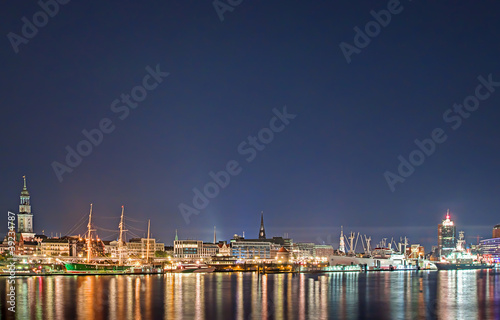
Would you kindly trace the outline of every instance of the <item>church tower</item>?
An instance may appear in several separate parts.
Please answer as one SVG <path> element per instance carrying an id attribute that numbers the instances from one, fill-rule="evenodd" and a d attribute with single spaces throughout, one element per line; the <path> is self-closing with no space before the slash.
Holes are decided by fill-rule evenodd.
<path id="1" fill-rule="evenodd" d="M 263 216 L 263 212 L 261 212 L 261 224 L 259 234 L 259 239 L 266 239 L 266 237 L 264 225 Z"/>
<path id="2" fill-rule="evenodd" d="M 20 197 L 19 213 L 17 218 L 18 222 L 18 232 L 22 234 L 24 240 L 29 240 L 34 238 L 35 233 L 33 233 L 33 216 L 31 212 L 30 195 L 27 189 L 26 184 L 26 178 L 27 177 L 23 176 L 24 184 Z"/>

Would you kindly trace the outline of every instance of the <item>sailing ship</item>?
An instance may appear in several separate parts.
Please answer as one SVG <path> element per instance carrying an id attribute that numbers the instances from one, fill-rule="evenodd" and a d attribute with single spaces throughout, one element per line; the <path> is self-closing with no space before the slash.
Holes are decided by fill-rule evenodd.
<path id="1" fill-rule="evenodd" d="M 96 231 L 92 229 L 92 205 L 91 203 L 88 226 L 86 238 L 87 248 L 87 254 L 86 263 L 76 262 L 66 262 L 64 263 L 67 273 L 78 274 L 115 274 L 130 273 L 133 266 L 131 265 L 125 265 L 122 263 L 123 241 L 122 235 L 123 233 L 123 221 L 124 207 L 122 206 L 121 220 L 119 226 L 120 233 L 119 240 L 119 245 L 118 249 L 119 253 L 119 260 L 118 264 L 100 263 L 96 260 L 92 260 L 92 231 Z"/>

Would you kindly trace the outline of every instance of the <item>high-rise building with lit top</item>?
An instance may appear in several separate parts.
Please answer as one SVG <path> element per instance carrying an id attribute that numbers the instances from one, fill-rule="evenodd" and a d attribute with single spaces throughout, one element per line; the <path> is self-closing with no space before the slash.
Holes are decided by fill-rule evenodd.
<path id="1" fill-rule="evenodd" d="M 456 247 L 456 227 L 450 217 L 449 209 L 445 218 L 442 223 L 438 225 L 438 251 L 440 256 L 446 256 L 453 251 Z"/>

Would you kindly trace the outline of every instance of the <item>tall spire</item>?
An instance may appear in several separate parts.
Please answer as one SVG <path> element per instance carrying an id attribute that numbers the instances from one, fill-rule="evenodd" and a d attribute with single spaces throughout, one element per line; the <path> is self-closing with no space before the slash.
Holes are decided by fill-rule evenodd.
<path id="1" fill-rule="evenodd" d="M 216 241 L 216 226 L 214 226 L 214 235 L 213 242 L 215 245 Z"/>
<path id="2" fill-rule="evenodd" d="M 343 226 L 341 226 L 341 231 L 340 240 L 339 251 L 343 253 L 345 253 L 344 235 L 343 232 Z"/>
<path id="3" fill-rule="evenodd" d="M 26 176 L 23 176 L 23 179 L 24 183 L 23 188 L 21 192 L 21 197 L 25 197 L 26 198 L 27 196 L 29 201 L 29 193 L 27 189 L 26 180 Z"/>
<path id="4" fill-rule="evenodd" d="M 259 239 L 266 239 L 266 237 L 264 225 L 263 214 L 263 210 L 261 213 L 261 222 L 259 234 Z"/>
<path id="5" fill-rule="evenodd" d="M 175 229 L 175 236 L 174 240 L 177 241 L 178 240 L 177 229 Z"/>
<path id="6" fill-rule="evenodd" d="M 31 210 L 30 199 L 30 195 L 27 189 L 26 180 L 26 176 L 23 176 L 23 188 L 20 194 L 19 213 L 17 216 L 18 228 L 18 233 L 23 233 L 23 237 L 26 242 L 30 238 L 29 234 L 33 233 L 33 216 Z"/>

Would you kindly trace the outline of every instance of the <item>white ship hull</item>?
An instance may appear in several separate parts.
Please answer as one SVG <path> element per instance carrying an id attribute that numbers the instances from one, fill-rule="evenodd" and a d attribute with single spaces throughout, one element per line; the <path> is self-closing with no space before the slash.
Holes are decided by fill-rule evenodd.
<path id="1" fill-rule="evenodd" d="M 334 255 L 329 257 L 329 262 L 331 266 L 340 265 L 366 265 L 367 270 L 415 270 L 418 268 L 416 266 L 408 264 L 408 262 L 406 259 L 396 258 L 374 258 L 372 257 L 368 258 L 364 258 L 352 256 L 340 256 Z"/>

